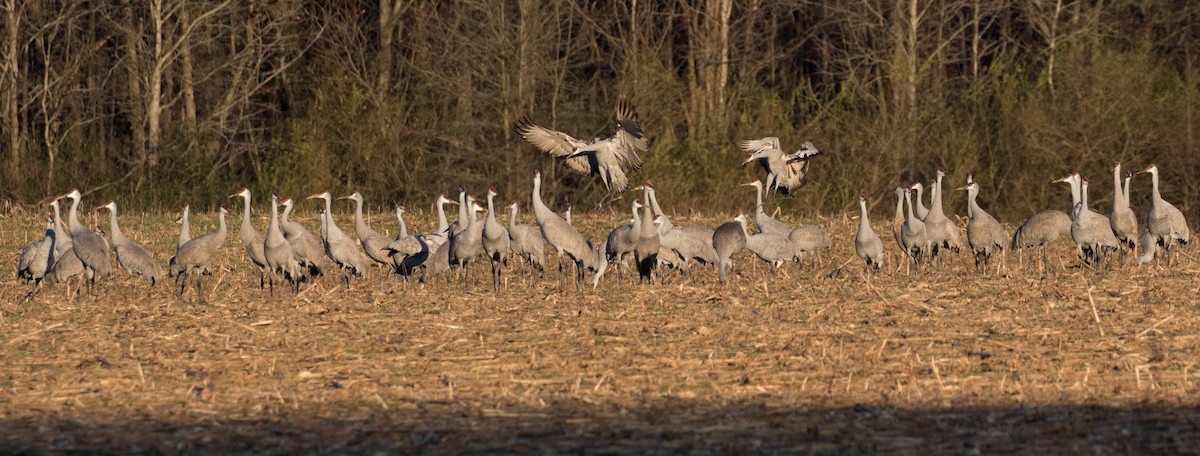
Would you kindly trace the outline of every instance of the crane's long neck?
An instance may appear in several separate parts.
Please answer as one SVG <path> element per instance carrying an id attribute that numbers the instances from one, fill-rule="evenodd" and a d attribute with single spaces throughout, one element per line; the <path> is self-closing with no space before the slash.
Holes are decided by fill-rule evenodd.
<path id="1" fill-rule="evenodd" d="M 403 218 L 403 213 L 398 207 L 396 210 L 396 215 L 400 229 L 399 238 L 403 239 L 408 237 L 408 232 L 406 224 Z"/>
<path id="2" fill-rule="evenodd" d="M 1113 203 L 1114 207 L 1119 207 L 1123 203 L 1127 204 L 1127 201 L 1123 200 L 1124 196 L 1122 192 L 1120 167 L 1118 166 L 1113 168 L 1114 196 Z"/>
<path id="3" fill-rule="evenodd" d="M 1158 172 L 1156 168 L 1151 172 L 1152 184 L 1152 204 L 1157 205 L 1159 201 L 1163 201 L 1162 200 L 1159 189 L 1159 181 Z"/>
<path id="4" fill-rule="evenodd" d="M 1127 208 L 1130 204 L 1130 190 L 1131 176 L 1124 177 L 1123 198 L 1124 202 Z"/>
<path id="5" fill-rule="evenodd" d="M 860 208 L 861 212 L 860 225 L 860 229 L 865 229 L 869 228 L 870 224 L 868 217 L 867 205 L 865 200 L 860 200 Z"/>
<path id="6" fill-rule="evenodd" d="M 748 232 L 746 220 L 742 219 L 737 221 L 741 229 L 743 234 L 747 239 L 749 243 L 750 233 Z"/>
<path id="7" fill-rule="evenodd" d="M 78 206 L 80 201 L 76 198 L 71 198 L 72 202 L 68 215 L 68 225 L 71 232 L 81 232 L 85 230 L 85 227 L 78 221 Z"/>
<path id="8" fill-rule="evenodd" d="M 110 227 L 111 231 L 110 235 L 114 242 L 118 239 L 123 238 L 123 234 L 120 230 L 117 218 L 117 210 L 114 204 L 114 206 L 110 208 Z"/>
<path id="9" fill-rule="evenodd" d="M 284 204 L 280 216 L 281 224 L 286 224 L 290 222 L 290 214 L 293 209 L 293 204 Z"/>
<path id="10" fill-rule="evenodd" d="M 251 213 L 251 196 L 248 192 L 247 194 L 243 195 L 244 201 L 243 215 L 241 224 L 243 229 L 249 228 L 251 229 L 253 228 L 250 221 Z"/>
<path id="11" fill-rule="evenodd" d="M 448 230 L 449 225 L 444 209 L 444 199 L 439 198 L 437 203 L 438 221 L 438 226 L 437 233 L 442 233 Z"/>
<path id="12" fill-rule="evenodd" d="M 915 188 L 916 193 L 915 204 L 919 205 L 924 208 L 923 196 L 924 186 L 919 186 Z"/>
<path id="13" fill-rule="evenodd" d="M 215 236 L 218 245 L 223 244 L 227 234 L 227 228 L 225 214 L 226 216 L 226 211 L 219 211 L 218 223 L 219 221 L 218 229 Z"/>
<path id="14" fill-rule="evenodd" d="M 353 198 L 356 204 L 355 215 L 355 228 L 357 234 L 361 235 L 366 233 L 368 228 L 363 217 L 363 200 L 360 198 Z"/>
<path id="15" fill-rule="evenodd" d="M 327 231 L 327 235 L 337 235 L 340 240 L 344 235 L 335 223 L 332 213 L 332 197 L 327 194 L 323 197 L 326 203 Z"/>
<path id="16" fill-rule="evenodd" d="M 488 209 L 487 222 L 485 223 L 492 224 L 499 224 L 495 215 L 494 204 L 494 195 L 489 191 L 487 198 L 487 211 Z"/>
<path id="17" fill-rule="evenodd" d="M 181 217 L 181 221 L 180 236 L 181 238 L 190 239 L 190 237 L 189 207 L 185 206 Z"/>
<path id="18" fill-rule="evenodd" d="M 62 220 L 60 212 L 60 204 L 53 204 L 54 218 L 54 229 L 57 237 L 62 235 L 59 221 Z"/>
<path id="19" fill-rule="evenodd" d="M 977 203 L 977 199 L 978 191 L 973 189 L 968 189 L 968 205 L 969 217 L 973 219 L 981 212 L 981 210 Z"/>
<path id="20" fill-rule="evenodd" d="M 899 193 L 895 196 L 897 196 L 896 210 L 895 211 L 896 216 L 903 217 L 904 215 L 904 197 L 903 193 Z"/>
<path id="21" fill-rule="evenodd" d="M 510 217 L 508 222 L 509 228 L 510 233 L 514 232 L 516 228 L 516 224 L 518 212 L 517 206 L 511 206 L 509 211 Z"/>
<path id="22" fill-rule="evenodd" d="M 269 224 L 269 232 L 274 233 L 279 231 L 278 208 L 278 204 L 276 199 L 272 197 L 271 212 Z"/>
<path id="23" fill-rule="evenodd" d="M 466 202 L 466 193 L 459 191 L 459 200 L 458 217 L 460 224 L 464 224 L 468 223 L 469 209 Z"/>
<path id="24" fill-rule="evenodd" d="M 913 209 L 912 196 L 911 192 L 905 192 L 906 214 L 906 218 L 909 220 L 916 220 L 913 213 Z"/>
<path id="25" fill-rule="evenodd" d="M 633 204 L 631 212 L 632 212 L 632 223 L 631 221 L 632 232 L 635 237 L 640 233 L 641 225 L 642 225 L 641 214 L 639 214 L 637 205 Z"/>
<path id="26" fill-rule="evenodd" d="M 532 201 L 535 217 L 542 217 L 542 214 L 549 212 L 549 208 L 544 203 L 540 194 L 540 189 L 541 179 L 539 174 L 534 176 L 532 190 Z"/>
<path id="27" fill-rule="evenodd" d="M 1088 210 L 1088 200 L 1087 195 L 1088 191 L 1088 187 L 1085 183 L 1081 183 L 1080 188 L 1081 198 L 1080 202 L 1084 210 Z"/>
<path id="28" fill-rule="evenodd" d="M 762 191 L 763 187 L 760 185 L 755 185 L 756 193 L 756 212 L 759 214 L 765 213 L 763 208 L 762 199 Z"/>
<path id="29" fill-rule="evenodd" d="M 661 209 L 657 201 L 656 193 L 653 189 L 649 189 L 647 193 L 650 204 L 655 215 L 660 216 L 666 218 L 665 213 Z"/>
<path id="30" fill-rule="evenodd" d="M 1080 196 L 1080 180 L 1074 179 L 1069 181 L 1070 186 L 1072 195 L 1072 209 L 1077 204 L 1081 203 Z"/>

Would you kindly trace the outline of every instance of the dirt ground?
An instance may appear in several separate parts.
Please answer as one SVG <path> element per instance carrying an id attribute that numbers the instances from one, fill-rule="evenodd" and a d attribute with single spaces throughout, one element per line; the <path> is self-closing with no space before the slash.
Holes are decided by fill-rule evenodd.
<path id="1" fill-rule="evenodd" d="M 299 454 L 515 453 L 634 454 L 693 453 L 1055 453 L 1194 453 L 1200 450 L 1200 391 L 1196 379 L 1200 354 L 1200 265 L 1194 245 L 1170 269 L 1124 266 L 1098 271 L 1074 265 L 1068 239 L 1050 249 L 1053 271 L 1042 273 L 1010 255 L 1007 273 L 982 276 L 971 271 L 966 253 L 941 272 L 895 273 L 894 261 L 882 275 L 867 277 L 853 251 L 854 217 L 817 219 L 834 233 L 834 250 L 808 266 L 790 265 L 776 275 L 743 252 L 730 285 L 720 287 L 710 266 L 652 285 L 617 284 L 611 274 L 598 289 L 578 289 L 552 268 L 543 279 L 523 268 L 510 268 L 506 287 L 492 292 L 483 266 L 472 286 L 428 286 L 376 274 L 345 288 L 331 275 L 297 294 L 260 291 L 236 232 L 239 215 L 230 219 L 231 233 L 200 299 L 190 289 L 181 299 L 170 284 L 153 288 L 121 271 L 92 294 L 69 300 L 65 286 L 44 289 L 30 300 L 13 273 L 20 247 L 41 233 L 37 215 L 13 212 L 0 218 L 0 454 L 250 453 Z M 174 251 L 177 214 L 122 214 L 124 234 L 145 243 L 164 264 Z M 577 216 L 584 233 L 595 240 L 625 216 Z M 215 229 L 212 214 L 192 214 L 194 235 Z M 716 224 L 726 217 L 676 217 L 675 224 Z M 432 226 L 429 214 L 408 214 L 413 232 Z M 395 219 L 377 214 L 371 225 L 395 233 Z M 889 225 L 875 227 L 890 252 L 896 252 Z M 316 231 L 311 207 L 299 219 Z M 353 231 L 350 216 L 338 213 L 343 230 Z"/>

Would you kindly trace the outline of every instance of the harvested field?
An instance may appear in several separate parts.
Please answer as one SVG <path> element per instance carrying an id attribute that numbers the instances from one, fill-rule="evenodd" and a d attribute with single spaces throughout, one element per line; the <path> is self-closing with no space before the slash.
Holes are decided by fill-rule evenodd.
<path id="1" fill-rule="evenodd" d="M 69 300 L 64 286 L 46 289 L 28 301 L 13 271 L 20 247 L 42 231 L 37 215 L 4 215 L 0 230 L 0 329 L 0 453 L 538 453 L 1191 453 L 1200 448 L 1200 331 L 1200 264 L 1190 247 L 1171 270 L 1126 266 L 1098 272 L 1072 265 L 1068 239 L 1050 249 L 1055 271 L 1044 275 L 1029 267 L 987 277 L 972 274 L 968 254 L 941 273 L 894 274 L 866 278 L 852 248 L 856 220 L 842 216 L 821 220 L 834 234 L 834 250 L 811 267 L 788 266 L 776 276 L 743 251 L 730 286 L 718 286 L 711 266 L 656 286 L 618 286 L 610 275 L 598 290 L 576 288 L 552 270 L 541 280 L 524 270 L 510 271 L 506 289 L 487 290 L 487 266 L 477 267 L 474 286 L 436 284 L 422 289 L 397 277 L 370 276 L 346 290 L 330 275 L 298 294 L 261 292 L 234 229 L 200 301 L 190 289 L 181 300 L 169 285 L 152 289 L 121 271 L 93 295 Z M 175 247 L 175 214 L 141 214 L 122 212 L 125 235 L 145 243 L 164 263 Z M 597 239 L 623 215 L 576 216 L 586 236 Z M 213 215 L 193 213 L 193 235 L 214 229 Z M 718 217 L 677 218 L 674 223 L 717 225 Z M 428 214 L 410 214 L 410 227 L 431 227 Z M 395 232 L 394 218 L 377 215 L 372 225 Z M 890 226 L 876 228 L 891 254 Z M 315 218 L 307 206 L 300 221 L 315 228 Z"/>

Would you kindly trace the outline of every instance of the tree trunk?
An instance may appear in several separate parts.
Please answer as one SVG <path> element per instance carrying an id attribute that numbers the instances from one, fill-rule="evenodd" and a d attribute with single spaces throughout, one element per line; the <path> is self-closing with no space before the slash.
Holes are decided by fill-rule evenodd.
<path id="1" fill-rule="evenodd" d="M 19 40 L 20 18 L 17 14 L 17 0 L 6 0 L 4 5 L 6 29 L 4 48 L 3 79 L 4 84 L 0 84 L 3 89 L 3 123 L 4 129 L 7 134 L 8 156 L 8 163 L 7 170 L 9 183 L 17 183 L 21 177 L 22 149 L 22 126 L 20 122 L 19 107 L 19 95 L 22 91 L 20 85 L 21 77 L 19 53 Z"/>
<path id="2" fill-rule="evenodd" d="M 163 66 L 168 63 L 164 48 L 163 26 L 166 19 L 162 6 L 162 0 L 152 0 L 150 4 L 151 10 L 151 19 L 154 23 L 154 53 L 147 88 L 149 89 L 147 110 L 148 130 L 148 152 L 145 165 L 150 168 L 156 167 L 158 160 L 161 132 L 161 120 L 162 108 L 161 103 Z"/>
<path id="3" fill-rule="evenodd" d="M 125 44 L 127 79 L 128 88 L 126 108 L 132 134 L 132 140 L 131 147 L 139 175 L 144 172 L 146 160 L 145 113 L 145 100 L 140 79 L 142 62 L 139 50 L 139 46 L 141 39 L 135 11 L 135 2 L 128 0 L 124 2 L 124 10 L 126 30 Z"/>
<path id="4" fill-rule="evenodd" d="M 185 41 L 180 45 L 181 73 L 180 88 L 183 94 L 184 107 L 183 116 L 183 121 L 190 149 L 195 139 L 197 124 L 197 113 L 194 84 L 194 72 L 189 35 L 180 38 Z M 191 23 L 189 10 L 186 6 L 180 10 L 179 18 L 182 28 L 186 29 Z"/>

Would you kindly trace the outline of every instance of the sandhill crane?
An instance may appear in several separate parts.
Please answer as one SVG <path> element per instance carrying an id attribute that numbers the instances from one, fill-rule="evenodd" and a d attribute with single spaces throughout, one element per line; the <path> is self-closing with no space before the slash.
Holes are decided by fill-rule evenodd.
<path id="1" fill-rule="evenodd" d="M 458 204 L 448 198 L 446 194 L 440 194 L 435 200 L 435 204 L 438 216 L 438 226 L 434 232 L 418 235 L 427 246 L 429 252 L 434 252 L 440 248 L 443 244 L 449 240 L 450 234 L 450 224 L 448 223 L 444 208 L 444 204 Z"/>
<path id="2" fill-rule="evenodd" d="M 770 266 L 771 271 L 775 272 L 784 263 L 793 259 L 795 255 L 793 244 L 783 235 L 761 232 L 750 236 L 747 227 L 747 219 L 743 213 L 734 219 L 739 223 L 746 240 L 745 247 L 756 255 Z"/>
<path id="3" fill-rule="evenodd" d="M 406 211 L 404 207 L 396 204 L 395 213 L 400 229 L 395 239 L 384 248 L 390 252 L 396 272 L 409 277 L 415 268 L 421 266 L 431 253 L 427 244 L 420 236 L 414 236 L 409 234 L 403 215 Z"/>
<path id="4" fill-rule="evenodd" d="M 1106 250 L 1114 250 L 1119 248 L 1119 242 L 1112 230 L 1107 218 L 1091 210 L 1088 206 L 1087 192 L 1088 178 L 1079 179 L 1079 175 L 1074 173 L 1062 180 L 1073 186 L 1073 193 L 1079 193 L 1079 202 L 1074 205 L 1071 232 L 1072 238 L 1079 247 L 1079 251 L 1084 254 L 1084 260 L 1091 264 L 1099 264 L 1102 260 Z"/>
<path id="5" fill-rule="evenodd" d="M 877 272 L 881 268 L 883 257 L 883 250 L 882 243 L 878 235 L 874 231 L 870 224 L 867 206 L 867 200 L 865 195 L 860 195 L 859 202 L 861 214 L 859 227 L 856 234 L 855 241 L 855 249 L 858 256 L 865 261 L 866 266 L 865 270 Z"/>
<path id="6" fill-rule="evenodd" d="M 920 220 L 924 221 L 930 211 L 924 204 L 923 197 L 924 185 L 920 181 L 912 183 L 911 188 L 915 191 L 913 205 L 914 213 Z"/>
<path id="7" fill-rule="evenodd" d="M 49 204 L 53 210 L 53 216 L 55 221 L 54 228 L 56 241 L 55 243 L 56 257 L 60 258 L 64 257 L 65 252 L 73 248 L 73 244 L 69 232 L 62 229 L 62 225 L 64 221 L 61 216 L 60 204 L 59 200 L 55 199 Z"/>
<path id="8" fill-rule="evenodd" d="M 1120 163 L 1113 163 L 1112 168 L 1114 184 L 1114 195 L 1111 210 L 1109 216 L 1110 227 L 1120 241 L 1122 262 L 1127 253 L 1136 249 L 1138 238 L 1138 224 L 1136 216 L 1130 207 L 1130 203 L 1122 186 L 1122 175 Z"/>
<path id="9" fill-rule="evenodd" d="M 562 248 L 552 245 L 556 251 L 556 258 L 558 265 L 558 270 L 560 274 L 563 274 L 564 267 L 563 259 L 566 258 Z M 561 215 L 567 224 L 573 226 L 572 219 L 572 206 L 569 202 L 565 204 L 565 209 Z"/>
<path id="10" fill-rule="evenodd" d="M 269 288 L 272 295 L 276 277 L 282 274 L 284 279 L 291 283 L 294 292 L 298 292 L 301 279 L 301 269 L 291 245 L 286 239 L 280 227 L 278 214 L 281 203 L 278 193 L 273 193 L 271 197 L 271 214 L 267 232 L 264 238 L 264 252 L 267 264 L 269 276 Z"/>
<path id="11" fill-rule="evenodd" d="M 493 288 L 497 290 L 500 284 L 502 268 L 507 265 L 509 255 L 511 247 L 511 240 L 507 229 L 497 221 L 494 203 L 494 199 L 498 194 L 494 188 L 490 188 L 487 193 L 487 215 L 483 224 L 482 237 L 482 243 L 485 254 L 488 258 L 492 271 Z"/>
<path id="12" fill-rule="evenodd" d="M 193 238 L 178 248 L 176 254 L 170 261 L 169 276 L 175 277 L 180 284 L 180 293 L 182 297 L 187 281 L 186 275 L 195 275 L 197 296 L 202 298 L 201 289 L 201 281 L 203 275 L 209 274 L 213 255 L 222 247 L 227 235 L 226 215 L 229 210 L 223 205 L 218 208 L 218 229 L 214 232 Z"/>
<path id="13" fill-rule="evenodd" d="M 617 281 L 621 282 L 621 271 L 628 256 L 633 255 L 642 232 L 641 227 L 642 219 L 639 211 L 643 206 L 640 200 L 635 199 L 631 204 L 632 220 L 630 224 L 621 225 L 611 230 L 606 239 L 605 257 L 607 261 L 616 263 Z"/>
<path id="14" fill-rule="evenodd" d="M 544 240 L 539 229 L 531 225 L 516 223 L 519 210 L 518 204 L 515 200 L 509 202 L 510 216 L 508 226 L 508 231 L 511 241 L 510 246 L 513 254 L 525 259 L 531 266 L 543 271 L 544 245 Z"/>
<path id="15" fill-rule="evenodd" d="M 26 297 L 32 296 L 52 269 L 57 258 L 55 249 L 56 237 L 54 226 L 57 222 L 53 215 L 49 215 L 44 232 L 44 237 L 23 249 L 19 258 L 17 272 L 18 277 L 24 281 L 34 283 Z"/>
<path id="16" fill-rule="evenodd" d="M 180 226 L 180 233 L 178 238 L 177 247 L 181 246 L 189 240 L 191 240 L 189 216 L 190 208 L 189 204 L 185 202 L 182 207 L 182 212 L 180 217 L 177 221 Z"/>
<path id="17" fill-rule="evenodd" d="M 1156 240 L 1152 234 L 1147 230 L 1143 230 L 1140 236 L 1139 242 L 1142 252 L 1138 259 L 1138 265 L 1146 264 L 1154 261 L 1156 256 L 1157 247 Z"/>
<path id="18" fill-rule="evenodd" d="M 118 224 L 117 204 L 110 200 L 107 204 L 98 208 L 108 209 L 110 213 L 110 231 L 111 243 L 115 251 L 118 264 L 132 274 L 150 279 L 152 288 L 162 277 L 162 268 L 155 258 L 142 246 L 124 236 Z"/>
<path id="19" fill-rule="evenodd" d="M 349 195 L 341 198 L 350 200 L 355 203 L 355 233 L 367 257 L 374 261 L 378 267 L 392 266 L 392 261 L 385 247 L 393 241 L 369 227 L 366 223 L 363 216 L 363 196 L 356 191 Z"/>
<path id="20" fill-rule="evenodd" d="M 85 268 L 91 271 L 89 275 L 89 288 L 93 287 L 95 282 L 98 278 L 107 277 L 112 271 L 107 242 L 97 233 L 81 224 L 78 219 L 77 211 L 82 195 L 77 189 L 72 189 L 56 199 L 68 198 L 72 200 L 68 215 L 68 225 L 75 253 L 79 258 Z"/>
<path id="21" fill-rule="evenodd" d="M 791 227 L 773 218 L 764 211 L 762 200 L 763 186 L 760 180 L 756 179 L 751 182 L 746 184 L 742 184 L 742 186 L 751 186 L 755 188 L 756 194 L 755 222 L 760 232 L 775 234 L 786 236 L 792 231 Z"/>
<path id="22" fill-rule="evenodd" d="M 332 202 L 332 196 L 327 190 L 310 196 L 305 199 L 324 199 L 323 211 L 319 206 L 322 222 L 321 235 L 327 256 L 334 261 L 343 272 L 343 281 L 348 288 L 351 274 L 360 277 L 364 275 L 371 259 L 367 258 L 356 242 L 344 234 L 336 224 L 331 212 Z"/>
<path id="23" fill-rule="evenodd" d="M 466 229 L 468 212 L 470 207 L 470 203 L 473 202 L 473 197 L 468 197 L 467 193 L 464 187 L 458 186 L 458 201 L 450 203 L 458 205 L 458 209 L 457 220 L 449 225 L 448 237 L 456 236 Z"/>
<path id="24" fill-rule="evenodd" d="M 726 281 L 726 271 L 733 266 L 732 257 L 746 247 L 746 232 L 743 228 L 743 225 L 735 219 L 734 221 L 724 223 L 715 229 L 712 238 L 712 244 L 718 257 L 719 281 L 723 283 Z M 738 215 L 744 220 L 744 215 Z"/>
<path id="25" fill-rule="evenodd" d="M 584 260 L 590 255 L 594 254 L 595 248 L 569 224 L 567 223 L 544 204 L 540 194 L 541 174 L 540 170 L 534 170 L 533 175 L 533 188 L 532 193 L 533 211 L 538 224 L 542 231 L 544 239 L 552 245 L 563 249 L 566 254 L 576 263 L 576 278 L 581 277 Z"/>
<path id="26" fill-rule="evenodd" d="M 562 215 L 567 224 L 572 225 L 572 206 L 570 202 L 565 203 L 565 208 Z"/>
<path id="27" fill-rule="evenodd" d="M 1046 251 L 1046 245 L 1061 237 L 1069 237 L 1072 221 L 1070 216 L 1061 210 L 1046 210 L 1037 213 L 1025 220 L 1019 228 L 1013 234 L 1011 246 L 1014 250 L 1038 247 L 1041 253 L 1040 269 L 1044 272 L 1047 264 Z"/>
<path id="28" fill-rule="evenodd" d="M 236 193 L 229 196 L 230 199 L 240 197 L 243 199 L 243 214 L 239 232 L 241 242 L 246 251 L 249 258 L 254 266 L 257 267 L 260 273 L 260 290 L 265 288 L 265 276 L 267 264 L 263 250 L 264 242 L 263 236 L 254 228 L 250 221 L 251 213 L 251 204 L 252 196 L 250 190 L 243 188 Z"/>
<path id="29" fill-rule="evenodd" d="M 323 275 L 323 267 L 321 261 L 324 251 L 322 242 L 302 225 L 289 219 L 295 203 L 291 198 L 284 198 L 281 204 L 283 208 L 280 215 L 280 226 L 285 238 L 291 246 L 296 259 L 301 268 L 301 272 L 306 273 L 309 278 Z"/>
<path id="30" fill-rule="evenodd" d="M 916 217 L 913 211 L 913 203 L 912 198 L 915 185 L 905 190 L 906 212 L 905 220 L 902 225 L 901 230 L 902 245 L 906 253 L 911 259 L 912 264 L 917 264 L 922 257 L 930 251 L 931 245 L 924 223 Z"/>
<path id="31" fill-rule="evenodd" d="M 981 267 L 984 272 L 988 271 L 991 256 L 996 253 L 1003 253 L 1010 242 L 1009 234 L 997 220 L 978 205 L 977 198 L 979 191 L 979 184 L 972 180 L 967 186 L 959 189 L 968 191 L 968 209 L 969 221 L 967 225 L 967 236 L 975 261 L 976 270 L 979 271 Z"/>
<path id="32" fill-rule="evenodd" d="M 468 283 L 469 265 L 485 252 L 482 243 L 482 236 L 483 224 L 476 217 L 477 212 L 484 210 L 476 203 L 471 202 L 464 231 L 454 238 L 451 246 L 449 262 L 452 266 L 457 264 L 462 266 L 462 282 L 464 286 Z"/>
<path id="33" fill-rule="evenodd" d="M 958 253 L 961 249 L 961 239 L 957 224 L 944 214 L 942 199 L 942 181 L 946 174 L 939 168 L 936 175 L 935 185 L 932 191 L 932 200 L 928 215 L 921 221 L 925 224 L 928 240 L 931 247 L 932 260 L 936 260 L 938 269 L 942 266 L 941 251 L 950 250 Z"/>
<path id="34" fill-rule="evenodd" d="M 905 195 L 905 187 L 896 187 L 894 193 L 897 199 L 896 207 L 893 219 L 892 229 L 894 238 L 901 251 L 907 254 L 908 249 L 904 242 L 901 234 L 902 226 L 905 221 L 904 205 Z M 897 266 L 900 267 L 899 260 Z"/>
<path id="35" fill-rule="evenodd" d="M 790 231 L 786 237 L 792 242 L 796 261 L 802 261 L 804 255 L 819 253 L 820 251 L 829 250 L 832 246 L 832 240 L 827 230 L 818 226 L 799 226 Z"/>
<path id="36" fill-rule="evenodd" d="M 648 143 L 637 121 L 637 114 L 633 107 L 623 96 L 618 101 L 614 116 L 616 131 L 612 137 L 605 139 L 597 139 L 589 143 L 574 138 L 564 133 L 542 127 L 531 121 L 528 117 L 522 116 L 515 124 L 515 131 L 536 147 L 556 158 L 561 159 L 572 171 L 587 175 L 598 175 L 609 193 L 621 193 L 627 189 L 627 174 L 642 167 L 642 161 L 637 152 L 648 151 Z"/>
<path id="37" fill-rule="evenodd" d="M 639 238 L 634 250 L 634 256 L 639 274 L 639 282 L 651 282 L 658 260 L 658 255 L 661 245 L 658 233 L 654 224 L 654 215 L 651 208 L 643 206 Z M 648 200 L 649 190 L 643 186 L 643 198 Z"/>
<path id="38" fill-rule="evenodd" d="M 753 162 L 758 161 L 768 173 L 766 184 L 766 189 L 777 191 L 787 195 L 797 190 L 807 182 L 805 178 L 809 168 L 809 159 L 822 153 L 812 143 L 807 141 L 802 144 L 799 150 L 790 154 L 783 152 L 778 137 L 769 137 L 756 140 L 742 140 L 737 143 L 740 148 L 748 153 L 743 165 Z"/>
<path id="39" fill-rule="evenodd" d="M 1149 233 L 1153 236 L 1156 245 L 1162 248 L 1168 265 L 1171 263 L 1170 251 L 1176 244 L 1187 244 L 1190 239 L 1190 230 L 1181 211 L 1161 197 L 1159 186 L 1159 178 L 1157 166 L 1153 164 L 1139 173 L 1150 173 L 1152 180 L 1152 193 L 1151 206 L 1146 216 L 1146 222 Z"/>
<path id="40" fill-rule="evenodd" d="M 705 226 L 693 226 L 679 227 L 675 226 L 659 206 L 657 201 L 656 190 L 649 181 L 643 184 L 648 189 L 649 203 L 656 217 L 661 217 L 661 222 L 657 225 L 660 238 L 660 244 L 663 248 L 675 251 L 683 262 L 682 269 L 686 270 L 687 262 L 693 259 L 709 264 L 715 264 L 718 259 L 712 243 L 713 229 Z"/>

